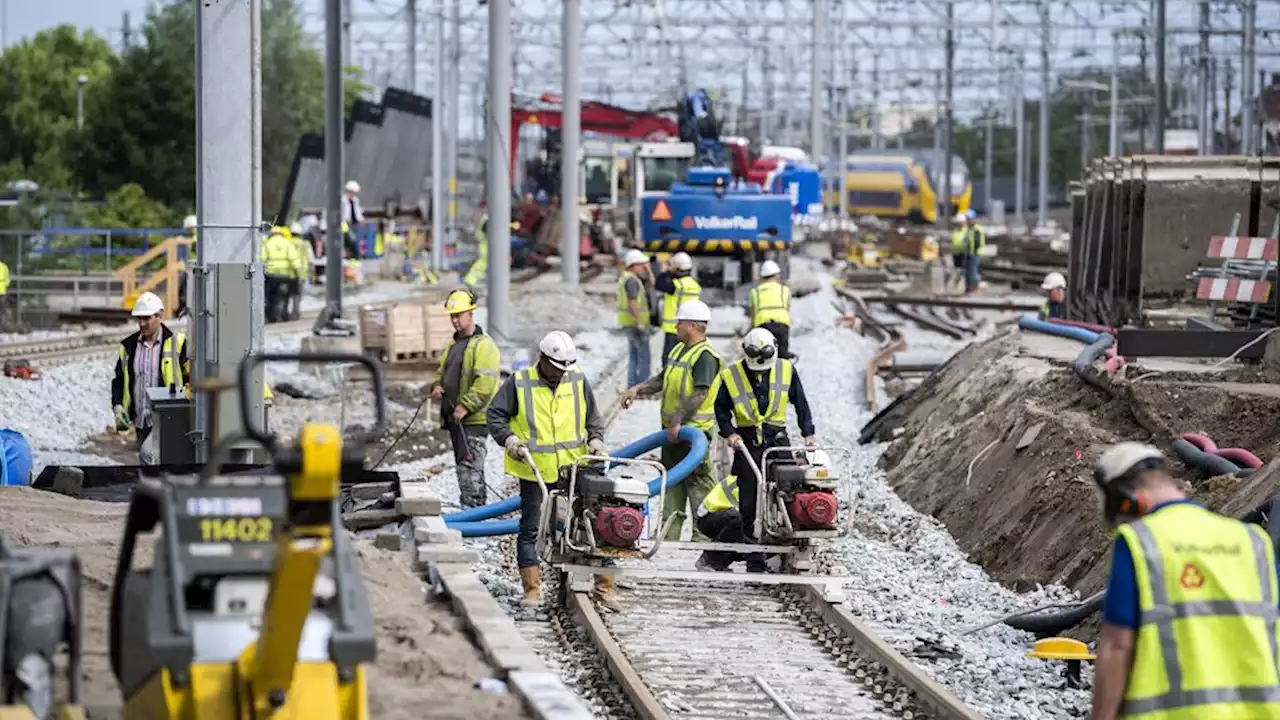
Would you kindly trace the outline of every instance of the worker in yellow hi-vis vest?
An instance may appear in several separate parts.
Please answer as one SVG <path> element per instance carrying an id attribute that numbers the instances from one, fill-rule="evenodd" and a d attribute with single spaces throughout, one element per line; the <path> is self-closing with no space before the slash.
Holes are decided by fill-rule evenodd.
<path id="1" fill-rule="evenodd" d="M 0 327 L 6 326 L 8 322 L 8 318 L 11 301 L 9 294 L 9 288 L 11 280 L 10 271 L 8 265 L 0 259 Z"/>
<path id="2" fill-rule="evenodd" d="M 760 266 L 760 283 L 749 292 L 747 305 L 753 328 L 764 328 L 772 334 L 776 341 L 778 356 L 785 359 L 793 359 L 789 351 L 789 334 L 791 323 L 791 289 L 782 282 L 780 265 L 772 260 L 766 260 Z"/>
<path id="3" fill-rule="evenodd" d="M 1102 494 L 1105 519 L 1117 528 L 1098 644 L 1091 719 L 1104 720 L 1122 717 L 1156 720 L 1262 718 L 1280 718 L 1280 675 L 1277 652 L 1277 608 L 1280 591 L 1273 540 L 1259 527 L 1213 513 L 1189 498 L 1168 471 L 1163 454 L 1152 446 L 1126 441 L 1106 450 L 1094 465 L 1094 479 Z"/>
<path id="4" fill-rule="evenodd" d="M 671 349 L 680 343 L 677 333 L 677 312 L 683 304 L 693 300 L 699 300 L 702 290 L 701 286 L 693 276 L 693 260 L 686 252 L 677 252 L 671 256 L 668 269 L 655 277 L 655 290 L 663 295 L 661 306 L 661 327 L 664 334 L 663 367 L 666 366 Z"/>

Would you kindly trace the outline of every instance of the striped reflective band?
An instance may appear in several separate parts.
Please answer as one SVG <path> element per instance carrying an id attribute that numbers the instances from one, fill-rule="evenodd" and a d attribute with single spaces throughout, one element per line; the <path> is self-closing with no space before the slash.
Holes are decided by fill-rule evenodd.
<path id="1" fill-rule="evenodd" d="M 744 370 L 744 363 L 736 363 L 730 368 L 734 382 L 730 389 L 733 402 L 740 407 L 753 426 L 758 427 L 766 423 L 768 419 L 777 413 L 780 406 L 783 391 L 782 382 L 783 375 L 781 358 L 777 358 L 771 372 L 768 405 L 762 417 Z"/>
<path id="2" fill-rule="evenodd" d="M 1219 688 L 1192 690 L 1182 689 L 1184 681 L 1173 624 L 1175 619 L 1212 616 L 1252 616 L 1264 619 L 1271 659 L 1277 656 L 1276 624 L 1277 618 L 1276 598 L 1273 593 L 1273 569 L 1268 566 L 1266 548 L 1261 538 L 1251 530 L 1248 534 L 1253 546 L 1256 566 L 1262 594 L 1261 603 L 1243 603 L 1231 600 L 1204 601 L 1172 603 L 1170 599 L 1162 558 L 1155 537 L 1144 522 L 1135 522 L 1131 526 L 1140 542 L 1147 567 L 1153 607 L 1143 611 L 1143 621 L 1155 624 L 1169 688 L 1164 695 L 1125 701 L 1123 708 L 1125 716 L 1210 704 L 1238 702 L 1280 702 L 1280 686 Z"/>
<path id="3" fill-rule="evenodd" d="M 667 374 L 678 368 L 684 371 L 683 379 L 687 381 L 690 396 L 693 391 L 693 371 L 696 360 L 694 356 L 697 351 L 704 346 L 709 346 L 709 342 L 704 340 L 690 347 L 677 357 L 668 360 L 668 364 L 664 371 L 664 383 L 667 379 Z M 690 417 L 685 419 L 685 422 L 714 421 L 715 417 L 714 411 L 696 413 Z M 664 427 L 668 426 L 677 419 L 680 412 L 678 408 L 670 412 L 661 412 L 661 421 Z M 697 353 L 697 358 L 700 358 L 702 353 Z M 682 397 L 686 394 L 681 392 Z"/>
<path id="4" fill-rule="evenodd" d="M 730 509 L 734 506 L 734 493 L 737 491 L 738 483 L 737 477 L 732 475 L 718 483 L 718 489 L 724 496 L 726 501 L 730 503 Z M 700 518 L 704 517 L 710 513 L 704 498 L 704 502 L 700 504 L 696 512 L 696 516 Z"/>
<path id="5" fill-rule="evenodd" d="M 780 286 L 779 290 L 776 294 L 777 299 L 780 304 L 772 305 L 761 305 L 759 299 L 761 288 L 758 286 L 752 290 L 751 299 L 751 304 L 757 311 L 778 310 L 785 310 L 789 308 L 790 292 L 788 286 Z"/>
<path id="6" fill-rule="evenodd" d="M 554 453 L 559 451 L 576 449 L 586 444 L 585 426 L 582 411 L 585 380 L 582 374 L 575 372 L 562 378 L 561 382 L 571 382 L 572 396 L 574 407 L 574 430 L 575 436 L 572 440 L 547 444 L 538 443 L 538 425 L 534 401 L 535 386 L 543 382 L 531 378 L 527 371 L 523 371 L 515 377 L 515 384 L 518 391 L 522 393 L 528 421 L 530 434 L 527 446 L 530 451 L 536 453 Z M 543 387 L 554 395 L 557 391 L 543 384 Z"/>

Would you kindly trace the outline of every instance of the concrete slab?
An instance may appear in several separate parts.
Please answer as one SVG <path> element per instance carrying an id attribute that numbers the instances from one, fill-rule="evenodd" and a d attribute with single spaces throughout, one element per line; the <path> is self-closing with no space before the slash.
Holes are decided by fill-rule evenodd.
<path id="1" fill-rule="evenodd" d="M 1269 397 L 1280 399 L 1280 385 L 1269 383 L 1247 383 L 1219 381 L 1201 382 L 1194 383 L 1196 387 L 1207 387 L 1219 389 L 1231 393 Z M 1150 384 L 1167 385 L 1183 385 L 1188 384 L 1175 381 L 1163 381 L 1155 380 Z"/>
<path id="2" fill-rule="evenodd" d="M 420 567 L 424 567 L 430 564 L 443 563 L 474 564 L 479 561 L 479 554 L 474 550 L 459 546 L 420 544 L 417 549 L 416 559 Z"/>
<path id="3" fill-rule="evenodd" d="M 307 336 L 302 339 L 301 348 L 303 353 L 350 353 L 359 354 L 361 350 L 360 340 L 358 336 L 345 337 L 341 336 Z"/>

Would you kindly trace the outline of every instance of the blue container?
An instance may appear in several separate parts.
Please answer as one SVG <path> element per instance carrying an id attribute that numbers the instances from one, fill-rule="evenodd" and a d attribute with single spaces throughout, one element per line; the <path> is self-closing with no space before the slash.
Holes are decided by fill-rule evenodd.
<path id="1" fill-rule="evenodd" d="M 33 462 L 31 449 L 28 442 L 20 432 L 3 427 L 0 431 L 0 486 L 26 486 L 30 484 Z"/>

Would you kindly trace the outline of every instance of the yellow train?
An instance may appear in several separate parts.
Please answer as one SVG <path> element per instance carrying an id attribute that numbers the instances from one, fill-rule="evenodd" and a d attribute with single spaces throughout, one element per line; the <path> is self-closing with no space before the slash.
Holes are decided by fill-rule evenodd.
<path id="1" fill-rule="evenodd" d="M 922 224 L 933 224 L 937 219 L 937 202 L 943 183 L 943 156 L 931 150 L 885 150 L 847 156 L 845 164 L 849 213 L 854 216 L 870 215 Z M 957 155 L 952 157 L 952 205 L 957 212 L 965 212 L 971 207 L 972 187 L 967 166 Z M 839 208 L 838 182 L 829 177 L 828 208 Z"/>

